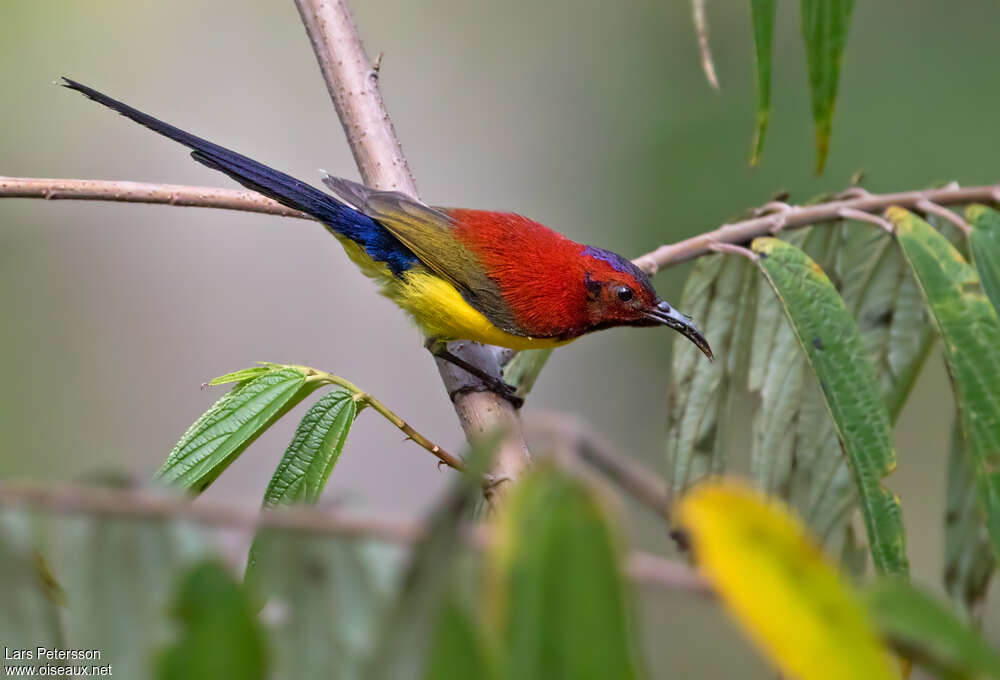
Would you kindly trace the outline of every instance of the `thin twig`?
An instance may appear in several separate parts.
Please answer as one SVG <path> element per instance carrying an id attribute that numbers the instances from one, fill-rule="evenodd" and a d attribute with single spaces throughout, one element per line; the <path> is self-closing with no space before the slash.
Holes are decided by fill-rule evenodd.
<path id="1" fill-rule="evenodd" d="M 967 236 L 972 233 L 972 228 L 967 222 L 954 212 L 946 208 L 928 200 L 922 200 L 917 203 L 915 207 L 922 212 L 940 217 L 950 222 L 961 230 Z"/>
<path id="2" fill-rule="evenodd" d="M 718 91 L 720 88 L 709 43 L 708 32 L 708 25 L 705 8 L 706 0 L 692 0 L 692 8 L 694 24 L 698 42 L 701 64 L 706 77 L 712 88 Z"/>
<path id="3" fill-rule="evenodd" d="M 848 199 L 797 207 L 781 215 L 784 229 L 793 229 L 815 224 L 840 220 L 844 209 L 870 213 L 879 213 L 893 204 L 906 208 L 916 208 L 920 201 L 926 200 L 939 205 L 967 204 L 977 202 L 1000 203 L 1000 184 L 989 185 L 963 188 L 951 186 L 937 189 L 886 194 L 871 194 Z M 662 246 L 633 260 L 635 264 L 651 274 L 672 265 L 708 254 L 713 243 L 745 244 L 760 236 L 767 235 L 774 226 L 774 215 L 766 215 L 726 225 L 679 242 Z"/>
<path id="4" fill-rule="evenodd" d="M 842 218 L 869 223 L 878 226 L 891 235 L 894 231 L 894 226 L 887 220 L 879 216 L 862 211 L 850 208 L 843 208 L 838 211 L 838 216 Z"/>
<path id="5" fill-rule="evenodd" d="M 417 198 L 416 188 L 378 87 L 378 74 L 369 61 L 346 0 L 295 0 L 315 53 L 328 90 L 336 108 L 364 183 L 375 188 L 398 190 Z M 471 441 L 500 429 L 507 435 L 496 456 L 491 475 L 493 479 L 505 481 L 516 480 L 530 459 L 515 410 L 509 401 L 491 391 L 480 381 L 470 381 L 468 374 L 438 359 L 438 368 L 467 438 Z M 485 370 L 500 375 L 499 350 L 469 343 L 449 347 L 452 353 Z M 487 490 L 488 499 L 496 497 L 506 485 L 497 483 Z"/>
<path id="6" fill-rule="evenodd" d="M 366 404 L 407 435 L 409 439 L 428 451 L 442 462 L 452 468 L 459 471 L 464 470 L 464 464 L 459 458 L 449 453 L 418 432 L 401 417 L 372 395 L 344 378 L 328 372 L 305 366 L 288 366 L 292 368 L 303 371 L 309 376 L 322 382 L 339 385 L 351 393 L 357 400 Z"/>
<path id="7" fill-rule="evenodd" d="M 665 485 L 660 477 L 621 453 L 610 443 L 577 417 L 558 413 L 533 413 L 526 417 L 525 427 L 534 435 L 554 438 L 567 445 L 583 460 L 597 469 L 629 495 L 661 517 L 668 518 L 670 506 L 670 498 Z"/>
<path id="8" fill-rule="evenodd" d="M 12 177 L 0 176 L 0 197 L 40 198 L 50 200 L 96 200 L 122 202 L 129 202 L 226 209 L 308 219 L 312 218 L 253 191 L 206 187 L 121 181 Z"/>
<path id="9" fill-rule="evenodd" d="M 187 497 L 156 492 L 146 489 L 125 489 L 63 485 L 44 485 L 0 481 L 0 509 L 28 509 L 61 514 L 103 516 L 142 519 L 182 520 L 208 526 L 253 531 L 264 528 L 412 545 L 425 537 L 426 527 L 419 522 L 347 517 L 314 507 L 291 506 L 262 511 L 256 508 L 200 499 L 193 504 Z M 705 582 L 687 565 L 643 552 L 633 552 L 626 556 L 625 569 L 632 578 L 642 583 L 702 593 L 708 591 Z M 479 527 L 470 527 L 465 536 L 471 547 L 482 548 L 488 539 Z"/>

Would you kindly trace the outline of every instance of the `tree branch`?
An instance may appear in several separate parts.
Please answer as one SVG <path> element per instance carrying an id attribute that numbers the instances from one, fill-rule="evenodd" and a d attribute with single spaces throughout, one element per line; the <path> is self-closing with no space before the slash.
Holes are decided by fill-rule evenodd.
<path id="1" fill-rule="evenodd" d="M 378 71 L 372 68 L 345 0 L 295 0 L 312 45 L 329 92 L 339 116 L 364 183 L 375 188 L 396 190 L 418 197 L 415 185 L 378 88 Z M 470 441 L 499 428 L 508 434 L 498 453 L 491 475 L 498 483 L 489 488 L 489 496 L 502 488 L 501 482 L 516 479 L 530 459 L 515 409 L 507 400 L 489 391 L 483 383 L 452 365 L 438 360 L 438 368 L 467 437 Z M 453 343 L 449 350 L 466 360 L 500 377 L 500 350 L 471 343 Z"/>
<path id="2" fill-rule="evenodd" d="M 620 452 L 611 444 L 580 419 L 574 416 L 555 413 L 532 413 L 526 420 L 525 426 L 529 435 L 550 438 L 566 445 L 583 461 L 595 468 L 630 496 L 644 505 L 656 514 L 665 519 L 669 517 L 670 499 L 667 488 L 660 477 Z"/>
<path id="3" fill-rule="evenodd" d="M 308 215 L 284 206 L 271 199 L 252 191 L 205 187 L 120 181 L 10 177 L 0 176 L 0 197 L 40 198 L 50 200 L 94 200 L 159 204 L 179 206 L 216 208 L 300 218 L 313 219 Z"/>
<path id="4" fill-rule="evenodd" d="M 722 226 L 716 229 L 676 243 L 662 246 L 633 260 L 636 265 L 652 274 L 666 267 L 710 253 L 714 244 L 721 243 L 742 245 L 759 236 L 771 234 L 784 229 L 791 229 L 843 219 L 841 211 L 845 209 L 869 213 L 879 213 L 893 205 L 921 211 L 920 204 L 924 201 L 940 205 L 964 204 L 977 202 L 992 203 L 1000 202 L 1000 184 L 973 187 L 949 186 L 945 188 L 877 195 L 864 192 L 859 197 L 804 206 L 784 206 L 766 215 Z"/>
<path id="5" fill-rule="evenodd" d="M 65 485 L 43 485 L 0 481 L 0 509 L 28 509 L 53 513 L 147 519 L 182 520 L 208 526 L 254 531 L 261 528 L 274 529 L 412 545 L 425 537 L 425 528 L 420 522 L 405 522 L 343 516 L 315 507 L 291 506 L 264 511 L 247 507 L 199 499 L 195 503 L 185 496 L 157 493 L 143 489 L 94 488 Z M 633 579 L 645 584 L 704 593 L 709 592 L 704 580 L 685 564 L 642 552 L 633 552 L 626 556 L 625 570 Z M 471 545 L 481 547 L 488 537 L 474 527 L 467 537 Z"/>

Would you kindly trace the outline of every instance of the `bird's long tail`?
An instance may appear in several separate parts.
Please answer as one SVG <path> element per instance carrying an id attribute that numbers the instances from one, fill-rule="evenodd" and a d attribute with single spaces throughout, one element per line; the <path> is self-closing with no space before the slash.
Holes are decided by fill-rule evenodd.
<path id="1" fill-rule="evenodd" d="M 407 268 L 415 257 L 379 224 L 328 194 L 301 181 L 249 158 L 168 124 L 76 81 L 63 77 L 61 85 L 72 89 L 138 123 L 191 149 L 191 156 L 200 163 L 224 173 L 245 187 L 269 197 L 288 207 L 307 213 L 340 234 L 360 244 L 376 260 L 386 262 L 395 273 Z"/>

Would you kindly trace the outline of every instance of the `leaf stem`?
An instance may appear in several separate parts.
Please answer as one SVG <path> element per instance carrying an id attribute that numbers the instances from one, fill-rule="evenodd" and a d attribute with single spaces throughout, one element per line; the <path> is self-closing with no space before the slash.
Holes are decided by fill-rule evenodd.
<path id="1" fill-rule="evenodd" d="M 375 397 L 344 378 L 331 373 L 310 367 L 298 365 L 290 365 L 286 367 L 302 371 L 307 375 L 307 381 L 315 381 L 337 385 L 349 391 L 356 400 L 370 407 L 407 435 L 407 437 L 439 459 L 443 463 L 458 471 L 464 471 L 464 464 L 459 458 L 451 454 L 421 434 L 411 426 L 401 417 L 390 409 L 382 402 Z"/>

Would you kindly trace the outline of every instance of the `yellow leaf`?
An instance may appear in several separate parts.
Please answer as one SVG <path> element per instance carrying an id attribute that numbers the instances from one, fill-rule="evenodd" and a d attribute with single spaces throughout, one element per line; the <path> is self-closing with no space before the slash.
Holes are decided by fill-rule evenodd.
<path id="1" fill-rule="evenodd" d="M 689 533 L 697 563 L 733 617 L 786 676 L 803 680 L 881 680 L 900 677 L 890 666 L 891 656 L 878 638 L 862 604 L 796 518 L 783 505 L 733 481 L 698 486 L 681 500 L 677 509 L 678 521 Z"/>

